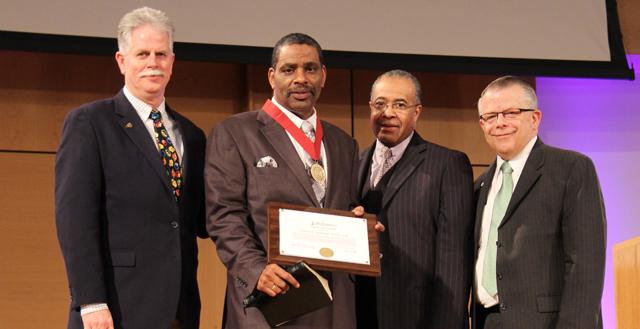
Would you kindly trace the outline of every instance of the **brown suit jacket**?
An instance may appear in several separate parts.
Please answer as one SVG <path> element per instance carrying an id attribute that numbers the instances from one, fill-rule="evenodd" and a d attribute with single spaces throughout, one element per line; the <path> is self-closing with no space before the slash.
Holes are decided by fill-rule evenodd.
<path id="1" fill-rule="evenodd" d="M 266 252 L 267 234 L 266 204 L 271 201 L 277 201 L 303 205 L 319 206 L 303 164 L 285 131 L 265 111 L 254 111 L 234 115 L 213 128 L 208 138 L 205 171 L 205 181 L 207 212 L 207 229 L 216 244 L 218 255 L 227 268 L 227 283 L 224 328 L 269 328 L 261 313 L 255 308 L 242 309 L 242 300 L 253 291 L 261 272 L 267 264 Z M 357 175 L 358 147 L 353 139 L 335 126 L 322 122 L 324 131 L 323 142 L 326 151 L 329 177 L 324 207 L 346 210 L 355 204 Z M 313 312 L 297 319 L 283 326 L 289 328 L 355 328 L 353 283 L 346 273 L 332 273 L 333 305 Z M 277 163 L 277 167 L 256 167 L 257 161 L 266 156 L 271 156 Z"/>

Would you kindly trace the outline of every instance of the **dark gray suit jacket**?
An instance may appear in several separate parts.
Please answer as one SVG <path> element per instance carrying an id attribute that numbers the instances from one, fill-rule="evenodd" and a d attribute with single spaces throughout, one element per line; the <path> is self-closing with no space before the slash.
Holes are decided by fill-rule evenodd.
<path id="1" fill-rule="evenodd" d="M 467 308 L 471 283 L 473 248 L 471 243 L 473 231 L 473 183 L 471 166 L 468 157 L 462 152 L 451 150 L 424 140 L 415 132 L 402 158 L 395 165 L 383 197 L 379 218 L 386 226 L 385 232 L 380 235 L 380 249 L 383 256 L 381 260 L 382 276 L 376 281 L 378 325 L 381 329 L 439 328 L 448 329 L 468 328 L 469 318 Z M 359 174 L 360 198 L 369 190 L 366 184 L 375 144 L 374 144 L 363 153 Z"/>
<path id="2" fill-rule="evenodd" d="M 203 132 L 188 120 L 167 107 L 167 111 L 179 126 L 184 146 L 185 178 L 180 202 L 176 203 L 169 185 L 169 179 L 153 141 L 138 115 L 121 91 L 116 97 L 84 105 L 68 114 L 65 120 L 61 143 L 57 154 L 55 193 L 57 231 L 66 266 L 71 295 L 71 306 L 68 328 L 83 328 L 79 310 L 81 305 L 92 303 L 107 303 L 113 316 L 116 328 L 154 329 L 169 328 L 176 315 L 182 322 L 182 329 L 198 329 L 200 304 L 196 279 L 197 265 L 196 234 L 205 237 L 203 172 L 205 141 Z"/>
<path id="3" fill-rule="evenodd" d="M 602 328 L 600 305 L 604 279 L 606 226 L 605 211 L 599 183 L 592 160 L 581 154 L 548 146 L 538 139 L 531 152 L 515 188 L 506 213 L 499 228 L 496 272 L 503 328 L 539 329 L 556 328 L 579 328 L 583 329 Z M 483 211 L 496 167 L 495 162 L 477 181 L 478 200 L 476 216 L 475 245 L 478 246 Z"/>
<path id="4" fill-rule="evenodd" d="M 285 131 L 263 110 L 237 114 L 214 127 L 209 136 L 205 169 L 207 200 L 207 229 L 216 244 L 218 255 L 227 268 L 227 284 L 224 328 L 248 328 L 257 329 L 269 327 L 260 312 L 254 308 L 243 309 L 241 301 L 253 291 L 261 272 L 267 264 L 267 230 L 266 207 L 269 200 L 304 205 L 319 206 L 303 164 Z M 327 157 L 329 179 L 326 193 L 325 208 L 347 210 L 355 203 L 358 147 L 354 140 L 335 126 L 322 122 L 324 131 L 323 142 Z M 353 283 L 345 273 L 332 273 L 333 306 L 322 308 L 288 323 L 285 328 L 355 328 Z M 278 167 L 256 167 L 257 161 L 266 156 L 271 156 L 277 163 Z"/>

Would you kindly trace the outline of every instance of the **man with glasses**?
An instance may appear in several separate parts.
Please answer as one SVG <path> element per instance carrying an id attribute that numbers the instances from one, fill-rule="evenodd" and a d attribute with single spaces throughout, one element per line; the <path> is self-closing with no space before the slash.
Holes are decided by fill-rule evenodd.
<path id="1" fill-rule="evenodd" d="M 358 276 L 356 281 L 358 329 L 427 328 L 457 329 L 469 327 L 467 308 L 472 276 L 473 253 L 472 249 L 473 213 L 472 172 L 469 160 L 465 154 L 427 142 L 414 129 L 422 111 L 420 83 L 412 74 L 401 70 L 393 70 L 380 75 L 372 86 L 370 104 L 370 122 L 376 141 L 362 154 L 359 172 L 359 198 L 367 213 L 376 213 L 386 229 L 380 236 L 380 244 L 382 276 L 376 279 Z"/>
<path id="2" fill-rule="evenodd" d="M 542 114 L 538 108 L 536 93 L 528 83 L 516 77 L 506 76 L 491 82 L 482 93 L 478 103 L 480 117 L 479 122 L 488 144 L 497 154 L 496 160 L 476 182 L 478 197 L 475 235 L 476 257 L 473 310 L 474 328 L 506 328 L 532 329 L 555 328 L 602 328 L 600 305 L 604 279 L 606 224 L 604 205 L 593 162 L 582 154 L 545 145 L 537 136 Z"/>

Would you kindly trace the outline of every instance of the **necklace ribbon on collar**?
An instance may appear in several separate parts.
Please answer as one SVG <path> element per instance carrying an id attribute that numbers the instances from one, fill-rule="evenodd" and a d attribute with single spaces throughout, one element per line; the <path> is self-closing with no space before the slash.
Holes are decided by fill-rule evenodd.
<path id="1" fill-rule="evenodd" d="M 306 151 L 313 160 L 319 161 L 321 152 L 321 146 L 323 134 L 322 126 L 318 117 L 316 114 L 316 121 L 315 142 L 313 142 L 306 136 L 302 130 L 298 127 L 272 102 L 268 99 L 262 107 L 265 112 L 271 117 L 296 140 L 301 147 Z"/>

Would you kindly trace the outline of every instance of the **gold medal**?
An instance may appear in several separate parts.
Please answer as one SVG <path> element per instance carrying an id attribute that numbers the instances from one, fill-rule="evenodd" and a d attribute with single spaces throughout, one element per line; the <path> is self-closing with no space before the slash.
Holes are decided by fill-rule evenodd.
<path id="1" fill-rule="evenodd" d="M 325 182 L 326 178 L 326 174 L 324 169 L 319 163 L 315 162 L 316 163 L 313 163 L 309 169 L 312 178 L 317 182 L 321 184 Z"/>

